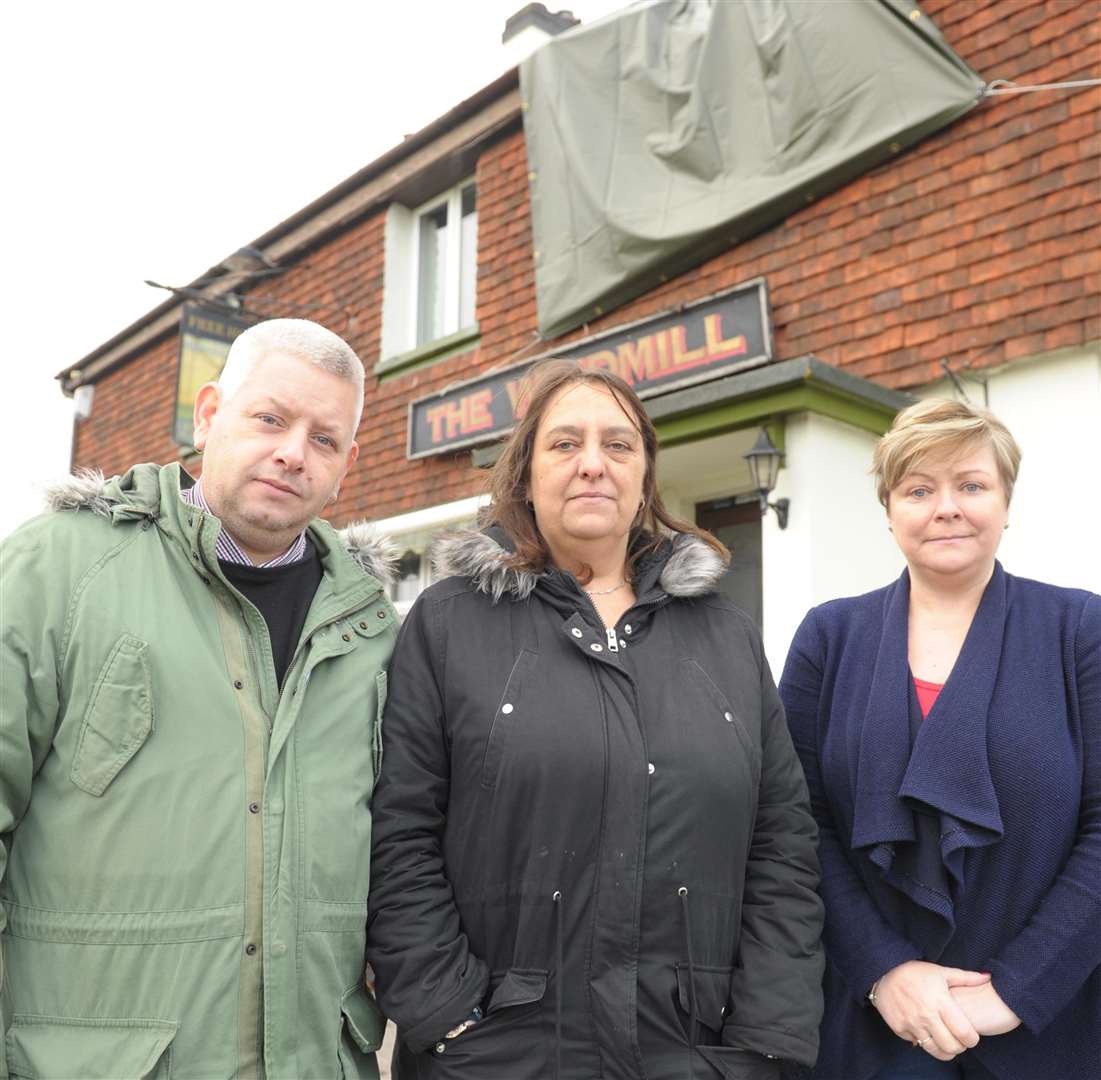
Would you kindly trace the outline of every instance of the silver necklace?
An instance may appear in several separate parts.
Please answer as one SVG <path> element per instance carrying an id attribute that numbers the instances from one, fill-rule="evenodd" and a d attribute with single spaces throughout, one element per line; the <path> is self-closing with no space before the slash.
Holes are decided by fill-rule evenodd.
<path id="1" fill-rule="evenodd" d="M 592 596 L 600 596 L 607 595 L 616 591 L 623 587 L 626 583 L 625 580 L 609 588 L 598 590 L 582 589 L 586 594 Z"/>

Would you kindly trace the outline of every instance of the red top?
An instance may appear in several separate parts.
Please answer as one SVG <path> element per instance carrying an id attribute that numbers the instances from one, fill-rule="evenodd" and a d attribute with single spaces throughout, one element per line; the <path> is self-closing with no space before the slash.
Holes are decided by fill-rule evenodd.
<path id="1" fill-rule="evenodd" d="M 923 718 L 927 716 L 944 685 L 925 681 L 914 677 L 914 683 L 919 704 Z"/>

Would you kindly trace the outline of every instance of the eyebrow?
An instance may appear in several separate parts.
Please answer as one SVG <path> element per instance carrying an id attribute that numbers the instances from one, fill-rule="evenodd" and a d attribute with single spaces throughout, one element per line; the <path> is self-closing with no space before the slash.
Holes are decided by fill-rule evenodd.
<path id="1" fill-rule="evenodd" d="M 605 436 L 612 435 L 621 435 L 639 436 L 639 432 L 636 428 L 628 426 L 611 426 L 601 430 L 601 434 Z M 545 433 L 547 437 L 565 434 L 579 436 L 583 434 L 582 429 L 571 425 L 559 425 Z"/>
<path id="2" fill-rule="evenodd" d="M 930 481 L 936 479 L 930 474 L 925 473 L 920 470 L 914 470 L 905 474 L 902 481 L 923 480 Z M 955 478 L 973 475 L 988 477 L 995 475 L 981 468 L 974 468 L 951 474 Z"/>

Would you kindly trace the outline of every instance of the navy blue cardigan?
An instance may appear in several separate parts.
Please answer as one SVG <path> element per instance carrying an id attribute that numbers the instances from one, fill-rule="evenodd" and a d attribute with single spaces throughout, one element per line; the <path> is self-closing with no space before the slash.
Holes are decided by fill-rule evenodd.
<path id="1" fill-rule="evenodd" d="M 906 571 L 893 585 L 862 596 L 834 601 L 810 610 L 795 636 L 779 686 L 794 742 L 804 767 L 820 832 L 821 890 L 826 910 L 826 1004 L 816 1076 L 828 1080 L 867 1080 L 902 1045 L 863 997 L 876 979 L 905 960 L 927 958 L 946 965 L 991 972 L 995 989 L 1024 1022 L 1014 1033 L 982 1039 L 973 1053 L 1000 1080 L 1101 1079 L 1101 596 L 1010 576 L 997 564 L 951 675 L 910 746 L 910 675 L 907 660 L 909 581 Z M 928 890 L 905 872 L 912 860 L 894 857 L 917 840 L 914 807 L 938 816 L 944 890 Z"/>

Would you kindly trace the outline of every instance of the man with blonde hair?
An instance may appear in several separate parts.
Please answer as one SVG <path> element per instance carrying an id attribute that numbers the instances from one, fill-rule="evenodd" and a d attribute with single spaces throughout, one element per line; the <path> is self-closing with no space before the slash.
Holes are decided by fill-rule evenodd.
<path id="1" fill-rule="evenodd" d="M 388 552 L 361 525 L 338 533 L 319 518 L 357 456 L 356 434 L 363 400 L 363 366 L 345 341 L 313 322 L 280 319 L 255 325 L 235 341 L 221 378 L 200 388 L 195 405 L 195 446 L 204 453 L 197 484 L 178 466 L 139 465 L 110 481 L 95 473 L 74 477 L 52 491 L 50 511 L 24 525 L 3 544 L 0 767 L 0 1075 L 51 1077 L 377 1077 L 374 1056 L 383 1024 L 363 981 L 370 838 L 369 802 L 378 761 L 378 723 L 397 620 L 384 592 Z"/>

